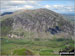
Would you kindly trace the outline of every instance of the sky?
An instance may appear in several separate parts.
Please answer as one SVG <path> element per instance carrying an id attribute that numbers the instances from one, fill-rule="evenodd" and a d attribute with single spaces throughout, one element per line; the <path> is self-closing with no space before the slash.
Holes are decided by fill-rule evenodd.
<path id="1" fill-rule="evenodd" d="M 12 12 L 23 9 L 35 9 L 42 8 L 46 8 L 50 10 L 54 11 L 58 13 L 74 13 L 74 0 L 0 0 L 1 6 L 0 11 L 1 13 L 6 12 Z"/>

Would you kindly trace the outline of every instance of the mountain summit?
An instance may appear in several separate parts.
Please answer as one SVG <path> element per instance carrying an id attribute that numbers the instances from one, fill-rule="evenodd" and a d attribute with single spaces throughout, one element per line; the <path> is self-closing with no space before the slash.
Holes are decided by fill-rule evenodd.
<path id="1" fill-rule="evenodd" d="M 74 35 L 73 34 L 74 27 L 72 23 L 61 15 L 57 13 L 47 9 L 44 9 L 40 8 L 42 9 L 28 10 L 23 10 L 21 13 L 21 10 L 14 13 L 9 16 L 5 16 L 1 17 L 0 21 L 1 21 L 2 35 L 3 35 L 7 34 L 5 35 L 10 34 L 11 31 L 13 33 L 16 32 L 20 33 L 25 32 L 23 33 L 27 32 L 31 33 L 32 32 L 38 34 L 39 37 L 41 34 L 41 38 L 43 36 L 48 36 L 48 34 L 53 35 L 69 36 L 70 36 Z M 5 32 L 4 30 L 5 28 Z"/>

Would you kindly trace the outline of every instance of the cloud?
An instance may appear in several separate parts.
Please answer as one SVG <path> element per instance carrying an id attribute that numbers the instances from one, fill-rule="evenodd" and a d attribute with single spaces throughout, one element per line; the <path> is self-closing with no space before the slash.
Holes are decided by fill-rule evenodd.
<path id="1" fill-rule="evenodd" d="M 24 1 L 9 1 L 13 4 L 26 4 L 28 2 Z"/>
<path id="2" fill-rule="evenodd" d="M 10 1 L 4 0 L 2 0 L 0 1 L 1 5 L 0 11 L 2 12 L 9 11 L 13 11 L 21 9 L 33 9 L 34 6 L 32 5 L 36 5 L 39 4 L 35 1 L 31 1 L 19 0 L 8 0 Z"/>
<path id="3" fill-rule="evenodd" d="M 7 0 L 9 1 L 5 0 L 2 0 L 0 1 L 1 5 L 0 11 L 2 12 L 9 11 L 14 11 L 22 9 L 29 9 L 42 8 L 46 8 L 51 10 L 58 11 L 56 10 L 65 12 L 68 11 L 66 12 L 70 12 L 74 11 L 74 7 L 70 5 L 66 5 L 62 4 L 58 5 L 60 4 L 51 4 L 53 5 L 49 4 L 42 4 L 42 1 L 36 1 L 32 0 L 34 1 L 26 0 Z"/>
<path id="4" fill-rule="evenodd" d="M 66 10 L 70 11 L 74 11 L 74 7 L 72 6 L 68 6 L 64 8 L 66 8 Z"/>
<path id="5" fill-rule="evenodd" d="M 23 6 L 27 9 L 31 9 L 35 7 L 32 7 L 34 6 L 28 5 Z"/>
<path id="6" fill-rule="evenodd" d="M 74 12 L 74 8 L 73 5 L 66 5 L 62 4 L 58 5 L 59 4 L 50 5 L 46 4 L 45 6 L 44 4 L 44 8 L 45 8 L 56 11 L 67 12 Z"/>
<path id="7" fill-rule="evenodd" d="M 66 12 L 70 12 L 74 11 L 74 7 L 70 5 L 65 6 L 67 5 L 53 5 L 52 7 L 56 10 L 58 10 Z"/>
<path id="8" fill-rule="evenodd" d="M 51 7 L 57 8 L 55 9 L 60 9 L 64 8 L 64 5 L 54 5 Z"/>
<path id="9" fill-rule="evenodd" d="M 50 8 L 52 7 L 49 5 L 45 5 L 44 7 L 49 9 Z"/>

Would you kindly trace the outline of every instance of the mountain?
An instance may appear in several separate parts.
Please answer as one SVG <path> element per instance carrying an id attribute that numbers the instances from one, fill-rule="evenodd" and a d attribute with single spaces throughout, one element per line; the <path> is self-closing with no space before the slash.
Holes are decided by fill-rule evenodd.
<path id="1" fill-rule="evenodd" d="M 2 16 L 12 14 L 14 12 L 5 12 L 0 15 Z"/>
<path id="2" fill-rule="evenodd" d="M 65 18 L 65 17 L 53 11 L 47 9 L 41 8 L 40 9 L 30 10 L 28 10 L 18 11 L 10 15 L 4 16 L 0 18 L 1 23 L 1 27 L 2 31 L 1 29 L 1 35 L 6 35 L 11 34 L 20 35 L 18 34 L 23 35 L 23 33 L 27 34 L 31 34 L 29 35 L 33 37 L 34 38 L 38 38 L 36 37 L 41 38 L 48 38 L 46 37 L 50 38 L 54 38 L 51 36 L 56 36 L 57 38 L 62 37 L 69 38 L 70 36 L 70 39 L 72 35 L 73 37 L 74 30 L 73 32 L 74 28 L 73 23 Z"/>

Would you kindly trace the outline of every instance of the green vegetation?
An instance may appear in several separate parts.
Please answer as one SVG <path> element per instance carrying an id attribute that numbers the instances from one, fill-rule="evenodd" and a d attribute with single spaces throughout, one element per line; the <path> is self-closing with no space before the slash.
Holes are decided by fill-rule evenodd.
<path id="1" fill-rule="evenodd" d="M 40 55 L 49 55 L 53 54 L 53 50 L 42 50 L 41 52 L 40 50 Z"/>
<path id="2" fill-rule="evenodd" d="M 24 48 L 22 49 L 14 50 L 13 52 L 13 56 L 14 54 L 19 55 L 27 55 L 25 53 L 26 49 Z"/>
<path id="3" fill-rule="evenodd" d="M 0 26 L 1 31 L 0 31 L 2 36 L 6 35 L 11 31 L 12 27 L 13 20 L 9 18 L 6 20 L 0 21 L 1 23 L 1 28 Z"/>
<path id="4" fill-rule="evenodd" d="M 47 40 L 40 40 L 37 38 L 33 40 L 26 40 L 25 38 L 21 39 L 17 39 L 13 38 L 14 39 L 6 37 L 2 37 L 1 40 L 2 40 L 1 43 L 2 47 L 1 50 L 2 50 L 1 54 L 4 55 L 27 55 L 27 53 L 25 53 L 28 49 L 30 51 L 29 54 L 31 55 L 32 54 L 33 56 L 33 52 L 35 54 L 39 54 L 40 56 L 45 55 L 50 55 L 48 56 L 52 55 L 53 56 L 53 55 L 58 56 L 60 55 L 55 55 L 55 52 L 59 53 L 58 52 L 61 50 L 59 49 L 66 50 L 65 48 L 70 48 L 68 51 L 72 50 L 74 47 L 74 41 L 69 39 L 59 38 L 60 39 L 55 39 L 49 40 L 51 39 Z"/>

